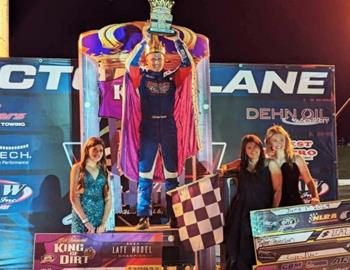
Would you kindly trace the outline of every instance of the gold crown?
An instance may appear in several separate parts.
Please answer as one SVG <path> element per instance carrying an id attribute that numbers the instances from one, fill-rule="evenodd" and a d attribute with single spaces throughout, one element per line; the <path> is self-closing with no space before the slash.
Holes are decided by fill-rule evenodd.
<path id="1" fill-rule="evenodd" d="M 159 40 L 157 36 L 152 36 L 151 40 L 147 43 L 145 50 L 145 54 L 146 56 L 151 53 L 160 53 L 165 54 L 166 51 L 164 46 Z"/>
<path id="2" fill-rule="evenodd" d="M 164 7 L 170 10 L 174 4 L 176 2 L 172 0 L 148 0 L 151 7 L 151 9 L 158 7 Z"/>

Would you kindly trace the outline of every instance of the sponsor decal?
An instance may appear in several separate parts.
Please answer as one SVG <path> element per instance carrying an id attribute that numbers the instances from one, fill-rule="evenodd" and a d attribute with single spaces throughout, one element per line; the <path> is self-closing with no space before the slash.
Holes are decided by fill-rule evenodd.
<path id="1" fill-rule="evenodd" d="M 293 263 L 288 263 L 284 264 L 281 266 L 281 270 L 291 270 L 302 269 L 303 267 L 303 263 L 301 262 L 291 262 Z"/>
<path id="2" fill-rule="evenodd" d="M 0 113 L 0 120 L 21 120 L 25 119 L 26 113 Z"/>
<path id="3" fill-rule="evenodd" d="M 255 240 L 258 248 L 260 247 L 264 247 L 278 245 L 294 243 L 295 241 L 296 240 L 292 237 L 287 238 L 285 237 L 263 237 L 261 238 L 256 238 Z"/>
<path id="4" fill-rule="evenodd" d="M 50 263 L 54 262 L 54 254 L 45 254 L 45 255 L 41 257 L 40 262 L 45 264 L 46 263 Z"/>
<path id="5" fill-rule="evenodd" d="M 264 237 L 255 238 L 256 248 L 272 246 L 289 244 L 299 242 L 307 241 L 307 240 L 310 236 L 311 233 L 307 232 L 305 233 L 294 234 L 288 235 L 280 235 L 276 236 Z"/>
<path id="6" fill-rule="evenodd" d="M 295 118 L 291 120 L 293 121 L 288 121 L 287 119 L 283 118 L 281 119 L 284 124 L 292 125 L 305 126 L 315 125 L 322 124 L 328 124 L 329 120 L 328 116 L 327 118 L 315 118 L 301 119 L 297 119 Z"/>
<path id="7" fill-rule="evenodd" d="M 324 267 L 328 266 L 328 260 L 324 259 L 326 260 L 317 260 L 307 261 L 306 264 L 306 268 L 313 268 L 320 267 Z M 322 268 L 317 268 L 320 269 Z"/>
<path id="8" fill-rule="evenodd" d="M 263 250 L 259 249 L 257 251 L 257 258 L 260 262 L 265 263 L 274 262 L 278 260 L 279 256 L 280 255 L 276 252 L 271 251 L 267 250 Z"/>
<path id="9" fill-rule="evenodd" d="M 334 258 L 331 262 L 330 264 L 332 265 L 345 264 L 350 264 L 350 256 L 344 256 L 342 257 Z"/>
<path id="10" fill-rule="evenodd" d="M 344 237 L 349 237 L 350 235 L 350 227 L 341 227 L 339 228 L 329 229 L 322 231 L 322 233 L 316 238 L 319 239 L 328 239 Z"/>
<path id="11" fill-rule="evenodd" d="M 309 251 L 296 253 L 283 255 L 279 258 L 280 261 L 287 260 L 298 260 L 312 258 L 319 256 L 321 256 L 324 254 L 328 254 L 324 251 L 323 250 L 319 251 Z"/>
<path id="12" fill-rule="evenodd" d="M 3 165 L 29 165 L 29 161 L 30 161 L 32 157 L 29 150 L 29 144 L 23 144 L 21 145 L 11 145 L 13 146 L 5 145 L 0 145 L 0 164 Z"/>
<path id="13" fill-rule="evenodd" d="M 330 118 L 324 115 L 323 108 L 307 108 L 301 109 L 295 108 L 289 109 L 291 108 L 280 108 L 262 107 L 258 108 L 252 107 L 248 107 L 246 110 L 246 120 L 273 120 L 280 119 L 282 123 L 290 125 L 306 126 L 324 124 L 329 124 Z"/>
<path id="14" fill-rule="evenodd" d="M 255 240 L 258 248 L 263 247 L 274 246 L 278 245 L 282 245 L 294 243 L 296 242 L 296 240 L 293 236 L 281 235 L 283 236 L 278 236 L 266 237 L 256 238 Z"/>
<path id="15" fill-rule="evenodd" d="M 338 216 L 336 212 L 324 214 L 320 214 L 316 212 L 317 213 L 311 213 L 309 217 L 309 222 L 313 224 L 318 223 L 326 223 L 334 221 L 334 222 L 338 221 Z"/>
<path id="16" fill-rule="evenodd" d="M 22 121 L 23 120 L 26 118 L 27 113 L 21 113 L 18 112 L 14 113 L 0 113 L 0 128 L 3 127 L 24 127 L 26 126 L 26 122 Z"/>
<path id="17" fill-rule="evenodd" d="M 294 140 L 292 141 L 294 148 L 294 152 L 297 154 L 301 155 L 306 161 L 310 161 L 314 160 L 315 157 L 318 156 L 318 151 L 312 147 L 314 143 L 312 140 Z"/>
<path id="18" fill-rule="evenodd" d="M 304 158 L 304 160 L 309 161 L 310 161 L 314 160 L 314 156 L 315 158 L 318 154 L 318 151 L 315 149 L 296 149 L 295 148 L 294 153 L 298 154 Z"/>
<path id="19" fill-rule="evenodd" d="M 284 231 L 285 230 L 289 230 L 295 228 L 295 227 L 298 223 L 299 220 L 295 217 L 291 216 L 287 217 L 283 217 L 282 220 L 279 221 L 280 226 L 280 230 Z"/>
<path id="20" fill-rule="evenodd" d="M 5 210 L 10 208 L 12 204 L 13 205 L 19 203 L 27 199 L 32 196 L 33 192 L 31 188 L 27 185 L 12 181 L 4 180 L 0 179 L 0 210 L 3 209 Z"/>
<path id="21" fill-rule="evenodd" d="M 323 202 L 319 204 L 315 205 L 307 204 L 303 205 L 293 206 L 282 208 L 277 208 L 269 210 L 273 213 L 273 214 L 278 216 L 282 215 L 295 214 L 301 214 L 304 212 L 318 211 L 325 210 L 334 209 L 334 210 L 338 208 L 342 205 L 342 201 L 334 201 L 330 202 Z M 258 213 L 262 213 L 265 211 L 255 211 Z M 344 206 L 347 207 L 347 204 Z"/>

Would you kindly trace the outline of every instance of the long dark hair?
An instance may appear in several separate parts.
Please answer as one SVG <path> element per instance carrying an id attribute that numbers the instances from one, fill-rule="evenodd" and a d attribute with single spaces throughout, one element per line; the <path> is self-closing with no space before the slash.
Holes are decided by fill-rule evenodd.
<path id="1" fill-rule="evenodd" d="M 104 186 L 104 195 L 107 196 L 109 191 L 108 178 L 108 171 L 106 163 L 105 150 L 105 145 L 102 139 L 97 137 L 90 137 L 86 142 L 81 153 L 81 160 L 79 163 L 79 169 L 80 169 L 77 188 L 78 192 L 83 193 L 84 191 L 85 185 L 84 183 L 85 171 L 87 160 L 89 156 L 89 150 L 93 147 L 100 145 L 103 147 L 103 154 L 101 159 L 98 163 L 97 166 L 99 166 L 102 170 L 104 175 L 107 180 L 105 185 Z"/>
<path id="2" fill-rule="evenodd" d="M 246 147 L 249 142 L 253 142 L 254 143 L 260 148 L 260 152 L 259 159 L 256 165 L 255 170 L 257 172 L 264 167 L 265 160 L 265 156 L 262 142 L 259 138 L 259 137 L 253 134 L 247 134 L 242 138 L 241 145 L 241 154 L 240 159 L 241 157 L 240 170 L 242 172 L 247 172 L 249 161 L 248 155 L 246 153 Z"/>

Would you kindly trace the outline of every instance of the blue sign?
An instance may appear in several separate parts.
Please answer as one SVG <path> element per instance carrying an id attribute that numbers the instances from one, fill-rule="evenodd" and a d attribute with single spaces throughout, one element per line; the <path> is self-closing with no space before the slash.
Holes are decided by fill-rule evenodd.
<path id="1" fill-rule="evenodd" d="M 308 163 L 312 175 L 316 181 L 321 200 L 333 200 L 337 198 L 336 151 L 335 105 L 334 72 L 334 66 L 261 65 L 212 64 L 211 70 L 212 115 L 213 143 L 221 143 L 227 146 L 223 159 L 223 163 L 239 158 L 241 137 L 249 133 L 257 134 L 263 141 L 266 129 L 274 124 L 282 125 L 291 135 L 296 153 L 300 154 Z M 304 184 L 300 181 L 300 190 L 303 197 L 307 199 L 308 193 Z"/>
<path id="2" fill-rule="evenodd" d="M 30 269 L 32 262 L 32 254 L 33 232 L 67 232 L 70 228 L 62 224 L 62 220 L 72 211 L 68 197 L 69 191 L 69 178 L 70 166 L 63 146 L 65 142 L 72 142 L 72 107 L 71 100 L 72 96 L 73 68 L 69 59 L 43 59 L 14 58 L 10 59 L 0 59 L 0 205 L 0 222 L 1 236 L 0 246 L 6 247 L 6 252 L 2 253 L 1 266 L 6 265 L 6 269 Z"/>

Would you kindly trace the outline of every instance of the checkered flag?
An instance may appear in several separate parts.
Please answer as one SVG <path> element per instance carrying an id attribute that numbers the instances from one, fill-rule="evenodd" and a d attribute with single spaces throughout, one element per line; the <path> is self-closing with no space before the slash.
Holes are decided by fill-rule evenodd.
<path id="1" fill-rule="evenodd" d="M 223 227 L 224 223 L 223 212 L 223 208 L 219 185 L 219 177 L 217 176 L 208 176 L 187 185 L 184 185 L 176 189 L 171 191 L 174 212 L 178 222 L 180 240 L 182 241 L 185 247 L 194 251 L 198 251 L 220 243 L 223 241 Z"/>

